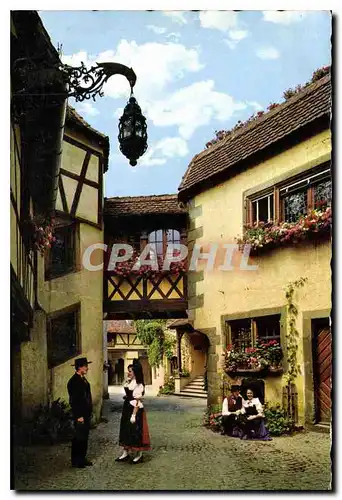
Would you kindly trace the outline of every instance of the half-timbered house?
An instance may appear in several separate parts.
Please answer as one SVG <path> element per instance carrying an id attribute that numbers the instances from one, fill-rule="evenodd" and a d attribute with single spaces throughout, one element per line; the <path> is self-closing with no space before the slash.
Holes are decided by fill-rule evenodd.
<path id="1" fill-rule="evenodd" d="M 170 273 L 158 273 L 151 278 L 147 274 L 131 273 L 119 274 L 116 269 L 108 270 L 109 258 L 113 244 L 128 243 L 139 256 L 148 243 L 154 246 L 158 258 L 164 258 L 168 244 L 179 245 L 186 245 L 186 236 L 187 218 L 186 211 L 178 205 L 177 195 L 158 195 L 154 196 L 124 197 L 106 198 L 104 204 L 105 242 L 108 246 L 108 256 L 105 268 L 104 289 L 104 311 L 107 319 L 140 319 L 163 318 L 179 318 L 186 317 L 187 301 L 186 272 Z"/>
<path id="2" fill-rule="evenodd" d="M 48 221 L 53 213 L 56 199 L 66 107 L 66 97 L 65 88 L 60 73 L 55 70 L 47 75 L 45 71 L 47 66 L 53 67 L 58 65 L 59 58 L 36 12 L 30 11 L 13 11 L 11 15 L 11 121 L 10 204 L 11 244 L 10 264 L 11 268 L 11 386 L 13 418 L 16 423 L 31 412 L 34 406 L 47 401 L 47 385 L 48 379 L 44 364 L 46 360 L 45 315 L 40 302 L 40 294 L 43 284 L 39 276 L 40 257 L 38 253 L 39 246 L 44 245 L 48 233 L 40 234 L 40 224 Z"/>
<path id="3" fill-rule="evenodd" d="M 102 331 L 103 271 L 92 271 L 82 264 L 84 251 L 93 244 L 103 243 L 103 175 L 108 166 L 109 138 L 89 126 L 71 107 L 67 107 L 67 94 L 64 81 L 59 72 L 59 55 L 52 45 L 37 13 L 33 11 L 14 11 L 11 16 L 11 68 L 12 72 L 11 129 L 11 369 L 13 416 L 16 421 L 29 417 L 38 406 L 58 398 L 68 400 L 66 384 L 73 371 L 72 365 L 75 358 L 84 355 L 93 362 L 89 375 L 93 391 L 95 415 L 99 419 L 102 400 L 103 376 L 103 335 Z M 103 262 L 103 251 L 92 253 L 91 264 Z M 47 250 L 52 238 L 51 225 L 54 239 L 51 249 Z"/>

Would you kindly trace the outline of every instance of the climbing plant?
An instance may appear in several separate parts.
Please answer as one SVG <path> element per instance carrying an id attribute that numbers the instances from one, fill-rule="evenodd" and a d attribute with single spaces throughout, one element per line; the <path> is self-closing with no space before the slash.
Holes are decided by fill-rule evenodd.
<path id="1" fill-rule="evenodd" d="M 166 324 L 166 320 L 136 320 L 135 324 L 137 335 L 141 343 L 147 347 L 148 355 L 148 359 L 151 366 L 159 366 L 162 362 L 164 354 L 167 358 L 171 358 L 173 354 L 173 349 L 176 341 L 171 334 L 165 331 Z"/>
<path id="2" fill-rule="evenodd" d="M 287 355 L 288 369 L 287 374 L 284 375 L 284 381 L 288 384 L 292 383 L 300 372 L 300 367 L 298 363 L 297 357 L 299 333 L 296 327 L 296 322 L 298 314 L 298 309 L 294 302 L 294 295 L 296 290 L 303 287 L 307 281 L 307 278 L 302 277 L 297 280 L 289 283 L 285 290 L 286 301 L 287 317 L 286 339 L 287 341 Z"/>

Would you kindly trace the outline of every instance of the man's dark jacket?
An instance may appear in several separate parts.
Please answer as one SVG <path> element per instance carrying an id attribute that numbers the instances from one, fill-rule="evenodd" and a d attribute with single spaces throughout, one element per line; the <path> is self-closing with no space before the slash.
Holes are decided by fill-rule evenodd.
<path id="1" fill-rule="evenodd" d="M 92 400 L 90 386 L 89 382 L 82 376 L 75 373 L 70 379 L 67 385 L 69 396 L 69 400 L 72 410 L 73 416 L 76 420 L 81 417 L 88 419 L 91 417 L 92 409 Z"/>

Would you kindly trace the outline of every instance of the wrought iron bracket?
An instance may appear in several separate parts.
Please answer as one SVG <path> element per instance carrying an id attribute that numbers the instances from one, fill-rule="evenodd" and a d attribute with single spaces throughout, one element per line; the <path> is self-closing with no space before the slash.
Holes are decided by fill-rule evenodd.
<path id="1" fill-rule="evenodd" d="M 68 85 L 68 97 L 74 97 L 76 101 L 80 102 L 92 98 L 94 101 L 97 95 L 101 97 L 104 95 L 102 91 L 103 86 L 112 75 L 122 75 L 126 77 L 130 85 L 132 93 L 136 82 L 137 77 L 132 68 L 129 68 L 123 64 L 110 62 L 106 62 L 104 63 L 96 63 L 97 65 L 87 69 L 83 62 L 80 67 L 74 67 L 66 65 L 61 66 L 62 71 L 66 77 L 66 81 Z"/>

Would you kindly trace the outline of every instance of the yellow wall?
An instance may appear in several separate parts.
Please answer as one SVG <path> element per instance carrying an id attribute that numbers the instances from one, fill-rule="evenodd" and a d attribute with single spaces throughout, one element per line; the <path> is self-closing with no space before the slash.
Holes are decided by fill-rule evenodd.
<path id="1" fill-rule="evenodd" d="M 195 329 L 216 328 L 216 333 L 222 340 L 216 347 L 216 352 L 219 357 L 222 352 L 223 334 L 220 316 L 276 307 L 283 307 L 285 303 L 285 294 L 284 289 L 288 283 L 302 276 L 308 278 L 307 285 L 295 296 L 299 307 L 298 328 L 302 336 L 303 331 L 301 318 L 302 312 L 329 309 L 331 305 L 330 297 L 331 291 L 330 268 L 331 250 L 329 242 L 309 243 L 276 249 L 250 260 L 250 264 L 255 264 L 259 266 L 257 271 L 244 271 L 237 269 L 230 271 L 205 271 L 204 280 L 196 283 L 196 295 L 204 294 L 204 306 L 195 311 Z M 310 162 L 314 162 L 319 158 L 325 158 L 331 149 L 330 132 L 326 131 L 238 175 L 216 187 L 196 196 L 194 206 L 202 206 L 202 215 L 195 219 L 196 228 L 203 227 L 203 237 L 195 242 L 206 245 L 211 241 L 219 244 L 236 243 L 235 238 L 242 235 L 243 215 L 243 192 L 287 173 L 290 177 L 291 171 L 300 167 L 306 168 Z M 279 400 L 281 396 L 279 379 L 271 380 L 267 379 L 266 399 Z M 304 378 L 302 374 L 297 381 L 300 405 L 300 417 L 304 412 Z M 298 358 L 303 372 L 304 365 L 302 339 L 298 351 Z"/>
<path id="2" fill-rule="evenodd" d="M 102 325 L 103 283 L 103 271 L 93 272 L 83 268 L 81 264 L 84 250 L 89 246 L 95 243 L 104 242 L 103 230 L 84 223 L 79 223 L 78 261 L 77 271 L 46 282 L 44 276 L 44 258 L 38 255 L 38 300 L 42 309 L 39 318 L 35 312 L 35 323 L 31 333 L 31 341 L 23 344 L 21 355 L 23 382 L 23 397 L 24 413 L 28 415 L 33 408 L 41 403 L 59 398 L 68 401 L 67 382 L 74 372 L 73 364 L 75 357 L 50 370 L 47 366 L 47 346 L 46 323 L 49 314 L 79 303 L 80 307 L 80 319 L 81 351 L 76 357 L 86 357 L 93 362 L 89 367 L 88 377 L 92 390 L 95 418 L 99 419 L 102 402 L 103 386 L 103 329 Z M 77 170 L 76 166 L 86 153 L 82 149 L 82 155 L 74 148 L 68 148 L 67 154 L 63 156 L 63 168 L 69 170 Z M 97 206 L 90 200 L 89 206 L 83 200 L 83 208 L 84 214 L 88 220 L 92 220 L 94 211 L 96 210 L 94 222 L 97 222 Z M 98 169 L 98 162 L 90 162 L 91 168 Z"/>

